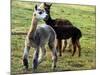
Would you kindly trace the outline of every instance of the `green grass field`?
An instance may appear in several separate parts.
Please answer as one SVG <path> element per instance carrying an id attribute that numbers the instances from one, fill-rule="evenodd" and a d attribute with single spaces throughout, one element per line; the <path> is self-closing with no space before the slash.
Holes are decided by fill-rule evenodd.
<path id="1" fill-rule="evenodd" d="M 96 21 L 95 17 L 96 15 L 95 6 L 85 6 L 77 5 L 59 4 L 53 4 L 51 8 L 51 14 L 52 18 L 61 18 L 70 20 L 72 23 L 82 31 L 82 35 L 83 35 L 80 41 L 81 43 L 82 50 L 81 51 L 82 56 L 80 57 L 77 56 L 77 52 L 73 58 L 71 55 L 67 50 L 64 52 L 62 57 L 58 57 L 58 59 L 56 71 L 67 71 L 82 70 L 86 70 L 95 69 L 96 67 L 96 31 L 95 33 L 96 25 Z M 11 7 L 11 32 L 27 32 L 30 26 L 31 22 L 32 14 L 34 6 L 37 3 L 29 2 L 23 2 L 15 0 L 12 0 Z M 24 44 L 24 42 L 26 35 L 12 35 L 11 38 L 11 73 L 14 74 L 25 73 L 24 69 L 23 71 L 22 59 Z M 51 67 L 51 62 L 52 64 L 50 51 L 47 46 L 47 52 L 46 56 L 47 56 L 45 61 L 39 65 L 36 71 L 37 72 L 52 72 Z M 32 73 L 32 60 L 34 49 L 32 49 L 30 50 L 29 61 L 29 69 L 28 73 Z M 42 21 L 40 21 L 40 23 L 45 23 Z"/>

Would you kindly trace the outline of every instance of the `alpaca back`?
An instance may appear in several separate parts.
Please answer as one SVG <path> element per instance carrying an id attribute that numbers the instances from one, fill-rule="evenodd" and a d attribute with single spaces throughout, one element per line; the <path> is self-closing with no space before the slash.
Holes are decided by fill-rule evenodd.
<path id="1" fill-rule="evenodd" d="M 73 26 L 67 26 L 63 27 L 53 27 L 53 28 L 55 31 L 57 35 L 57 38 L 60 39 L 69 39 L 71 37 L 75 39 L 78 39 L 82 37 L 82 33 L 81 32 L 77 27 Z"/>

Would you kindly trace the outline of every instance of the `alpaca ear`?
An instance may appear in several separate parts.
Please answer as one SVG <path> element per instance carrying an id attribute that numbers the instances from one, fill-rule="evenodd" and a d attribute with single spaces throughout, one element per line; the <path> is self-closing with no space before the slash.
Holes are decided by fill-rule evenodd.
<path id="1" fill-rule="evenodd" d="M 44 5 L 46 5 L 50 7 L 52 4 L 53 3 L 44 3 Z"/>
<path id="2" fill-rule="evenodd" d="M 37 10 L 37 5 L 36 3 L 34 10 Z"/>
<path id="3" fill-rule="evenodd" d="M 45 1 L 44 4 L 45 5 L 47 5 Z"/>
<path id="4" fill-rule="evenodd" d="M 47 4 L 50 6 L 53 4 L 51 3 Z"/>

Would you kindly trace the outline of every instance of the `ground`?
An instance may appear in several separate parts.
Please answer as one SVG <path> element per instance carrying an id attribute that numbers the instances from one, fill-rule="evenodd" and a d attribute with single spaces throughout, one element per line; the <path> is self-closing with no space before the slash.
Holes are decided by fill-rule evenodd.
<path id="1" fill-rule="evenodd" d="M 73 24 L 74 25 L 79 28 L 82 32 L 82 38 L 80 39 L 81 47 L 82 47 L 81 54 L 83 56 L 79 57 L 77 56 L 77 52 L 73 58 L 71 55 L 71 53 L 66 50 L 65 51 L 62 57 L 58 57 L 58 59 L 56 71 L 67 71 L 82 70 L 86 70 L 95 69 L 96 67 L 96 29 L 96 20 L 95 16 L 96 16 L 95 6 L 88 6 L 78 5 L 60 4 L 53 4 L 51 8 L 51 14 L 52 18 L 61 18 L 70 20 Z M 37 3 L 31 2 L 26 2 L 22 1 L 12 0 L 11 7 L 11 32 L 27 32 L 30 26 L 31 22 L 32 14 L 34 6 Z M 14 74 L 25 73 L 24 69 L 23 71 L 22 59 L 24 44 L 24 42 L 26 35 L 11 35 L 11 73 Z M 37 72 L 52 72 L 51 67 L 51 63 L 52 63 L 50 50 L 49 50 L 47 46 L 47 52 L 46 56 L 47 56 L 45 61 L 39 65 L 36 71 Z M 29 61 L 29 69 L 28 73 L 32 73 L 32 60 L 34 49 L 32 49 L 30 50 Z M 40 23 L 45 23 L 42 21 L 40 21 Z"/>

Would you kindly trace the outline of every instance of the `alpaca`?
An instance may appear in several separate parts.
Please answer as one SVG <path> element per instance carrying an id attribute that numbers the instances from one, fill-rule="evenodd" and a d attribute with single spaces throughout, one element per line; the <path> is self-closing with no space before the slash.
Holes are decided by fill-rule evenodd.
<path id="1" fill-rule="evenodd" d="M 52 4 L 50 3 L 42 3 L 44 4 L 44 8 L 46 11 L 46 12 L 49 16 L 49 18 L 47 22 L 47 19 L 46 22 L 45 20 L 46 24 L 50 25 L 54 25 L 60 27 L 60 26 L 63 27 L 61 26 L 71 25 L 72 26 L 73 25 L 69 20 L 65 19 L 56 19 L 51 22 L 51 21 L 48 21 L 51 20 L 52 20 L 51 16 L 50 15 L 50 8 Z M 58 39 L 58 46 L 57 46 L 61 51 L 62 45 L 62 40 L 60 39 Z M 64 39 L 64 45 L 62 51 L 63 49 L 63 53 L 67 45 L 67 41 L 68 40 Z M 69 45 L 70 47 L 70 44 Z M 61 57 L 61 54 L 60 55 Z"/>
<path id="2" fill-rule="evenodd" d="M 52 65 L 52 69 L 54 70 L 56 66 L 57 58 L 56 42 L 56 34 L 52 27 L 51 27 L 48 25 L 44 24 L 40 26 L 39 27 L 38 22 L 41 18 L 42 21 L 47 15 L 46 13 L 43 9 L 39 9 L 42 7 L 37 7 L 37 5 L 35 5 L 35 8 L 33 13 L 31 25 L 25 40 L 25 44 L 23 58 L 23 66 L 24 64 L 26 71 L 28 68 L 28 61 L 29 51 L 32 46 L 34 49 L 33 59 L 33 63 L 32 66 L 33 70 L 37 69 L 37 67 L 43 60 L 46 54 L 46 51 L 45 46 L 47 42 L 49 47 L 51 49 L 52 55 L 52 62 L 53 60 Z M 41 53 L 42 51 L 41 55 L 39 51 L 40 50 L 41 47 Z M 40 58 L 39 56 L 40 54 Z"/>
<path id="3" fill-rule="evenodd" d="M 44 19 L 44 20 L 46 24 L 51 26 L 55 31 L 57 35 L 58 43 L 57 47 L 58 47 L 59 52 L 59 56 L 62 56 L 62 51 L 61 50 L 62 46 L 61 48 L 62 44 L 62 40 L 64 40 L 71 38 L 72 40 L 73 47 L 74 51 L 73 50 L 72 57 L 74 55 L 76 51 L 76 46 L 78 48 L 79 54 L 78 56 L 80 56 L 80 52 L 81 50 L 79 39 L 80 39 L 82 35 L 80 30 L 74 26 L 72 24 L 69 20 L 59 19 L 52 19 L 50 15 L 50 10 L 51 4 L 44 3 L 42 4 L 45 10 L 48 15 L 47 18 Z M 66 48 L 67 42 L 65 41 L 65 45 L 63 50 Z"/>

